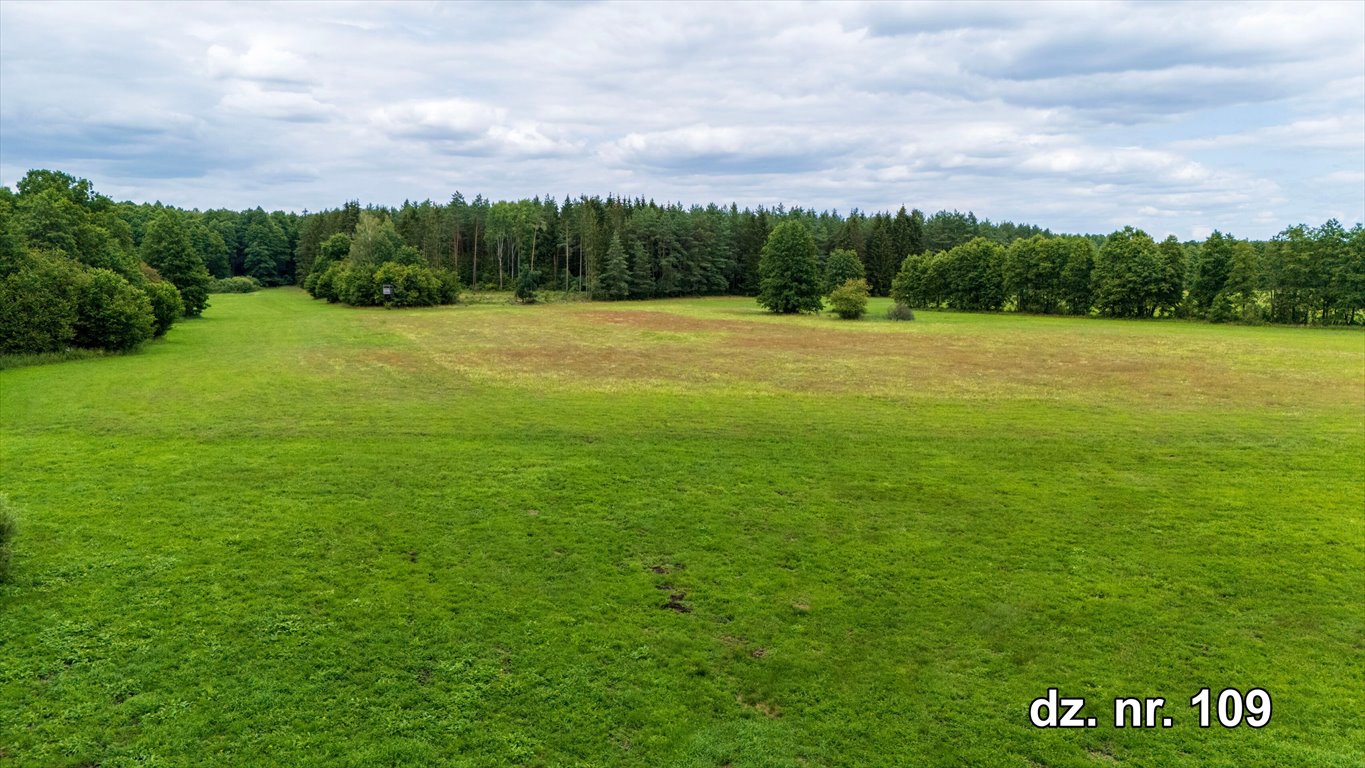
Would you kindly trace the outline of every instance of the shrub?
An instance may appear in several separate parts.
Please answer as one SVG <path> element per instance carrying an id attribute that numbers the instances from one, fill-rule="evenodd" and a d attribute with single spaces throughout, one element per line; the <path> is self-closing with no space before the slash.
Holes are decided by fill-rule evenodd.
<path id="1" fill-rule="evenodd" d="M 74 341 L 77 346 L 121 351 L 133 349 L 152 336 L 154 324 L 153 309 L 147 294 L 133 286 L 121 276 L 109 269 L 90 270 L 88 280 L 82 285 L 77 303 L 77 316 Z"/>
<path id="2" fill-rule="evenodd" d="M 1220 292 L 1211 300 L 1207 316 L 1210 323 L 1226 323 L 1238 320 L 1237 311 L 1229 295 L 1224 292 Z"/>
<path id="3" fill-rule="evenodd" d="M 154 323 L 153 332 L 154 337 L 162 337 L 175 322 L 179 318 L 184 315 L 184 307 L 180 293 L 173 285 L 167 282 L 153 282 L 145 286 L 144 290 L 152 306 Z"/>
<path id="4" fill-rule="evenodd" d="M 916 318 L 913 309 L 905 304 L 897 302 L 887 309 L 887 318 L 896 321 L 912 321 Z"/>
<path id="5" fill-rule="evenodd" d="M 537 289 L 541 274 L 535 270 L 525 270 L 519 275 L 515 290 L 515 298 L 523 304 L 534 304 L 539 302 L 540 298 Z"/>
<path id="6" fill-rule="evenodd" d="M 336 303 L 339 299 L 336 287 L 337 277 L 346 269 L 340 262 L 330 264 L 318 274 L 311 291 L 314 298 L 323 299 L 331 303 Z"/>
<path id="7" fill-rule="evenodd" d="M 340 301 L 355 306 L 372 306 L 379 303 L 380 285 L 375 282 L 373 271 L 368 268 L 354 267 L 341 269 L 334 279 L 335 291 Z"/>
<path id="8" fill-rule="evenodd" d="M 17 530 L 12 508 L 7 496 L 0 494 L 0 583 L 6 581 L 10 565 L 14 538 Z"/>
<path id="9" fill-rule="evenodd" d="M 246 293 L 255 292 L 263 286 L 257 279 L 247 276 L 233 277 L 217 279 L 210 284 L 208 293 Z"/>
<path id="10" fill-rule="evenodd" d="M 85 277 L 84 270 L 73 262 L 57 257 L 35 257 L 23 268 L 0 280 L 0 354 L 34 354 L 61 351 L 74 340 L 77 317 L 77 299 Z"/>
<path id="11" fill-rule="evenodd" d="M 831 292 L 829 297 L 832 309 L 841 319 L 851 320 L 858 319 L 865 314 L 869 295 L 869 285 L 866 280 L 858 278 L 846 280 Z"/>
<path id="12" fill-rule="evenodd" d="M 461 289 L 458 275 L 454 270 L 442 269 L 443 270 L 434 270 L 440 286 L 437 304 L 453 304 L 458 302 Z"/>
<path id="13" fill-rule="evenodd" d="M 378 295 L 379 303 L 386 307 L 400 307 L 429 306 L 439 303 L 442 290 L 441 281 L 429 267 L 391 262 L 385 262 L 374 272 L 373 281 L 378 287 Z M 383 294 L 383 285 L 391 285 L 392 293 L 388 295 Z"/>
<path id="14" fill-rule="evenodd" d="M 386 261 L 374 270 L 333 262 L 320 272 L 311 273 L 305 284 L 310 286 L 313 297 L 358 306 L 413 307 L 455 303 L 459 298 L 460 287 L 457 275 L 453 271 L 442 269 L 433 269 L 425 265 Z M 382 290 L 385 285 L 391 286 L 392 292 L 386 296 Z"/>

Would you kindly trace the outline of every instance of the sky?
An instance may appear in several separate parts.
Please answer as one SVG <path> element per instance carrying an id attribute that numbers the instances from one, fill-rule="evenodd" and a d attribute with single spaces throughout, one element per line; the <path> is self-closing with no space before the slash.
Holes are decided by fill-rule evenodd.
<path id="1" fill-rule="evenodd" d="M 676 202 L 873 210 L 973 210 L 979 217 L 1036 224 L 1060 232 L 1106 232 L 1131 224 L 1158 236 L 1202 237 L 1215 228 L 1241 237 L 1268 238 L 1289 224 L 1365 221 L 1365 3 L 966 4 L 473 3 L 275 4 L 6 2 L 0 3 L 0 183 L 12 186 L 29 168 L 55 168 L 89 180 L 110 197 L 197 207 L 319 210 L 353 199 L 382 205 L 479 193 L 496 199 L 613 194 Z"/>

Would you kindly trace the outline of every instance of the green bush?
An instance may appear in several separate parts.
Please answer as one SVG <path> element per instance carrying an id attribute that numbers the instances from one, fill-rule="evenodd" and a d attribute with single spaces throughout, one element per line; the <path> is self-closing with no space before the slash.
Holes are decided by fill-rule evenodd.
<path id="1" fill-rule="evenodd" d="M 379 303 L 386 307 L 400 307 L 431 306 L 439 303 L 442 288 L 440 279 L 426 266 L 389 262 L 385 262 L 374 272 L 373 280 L 377 287 Z M 390 285 L 392 292 L 389 296 L 383 293 L 383 285 Z"/>
<path id="2" fill-rule="evenodd" d="M 184 305 L 179 291 L 171 284 L 167 282 L 153 282 L 145 286 L 144 290 L 152 306 L 154 323 L 153 332 L 154 337 L 162 337 L 177 320 L 184 315 Z"/>
<path id="3" fill-rule="evenodd" d="M 381 296 L 381 286 L 375 282 L 373 272 L 367 268 L 347 268 L 340 271 L 336 276 L 334 281 L 336 294 L 341 302 L 355 306 L 370 306 L 377 305 Z"/>
<path id="4" fill-rule="evenodd" d="M 896 301 L 887 311 L 887 318 L 896 321 L 912 321 L 916 318 L 913 309 L 907 305 Z"/>
<path id="5" fill-rule="evenodd" d="M 248 293 L 258 291 L 262 286 L 260 281 L 255 278 L 247 276 L 232 277 L 217 279 L 210 284 L 208 293 Z"/>
<path id="6" fill-rule="evenodd" d="M 336 286 L 336 282 L 339 275 L 344 272 L 345 268 L 341 263 L 335 262 L 330 264 L 318 274 L 310 293 L 315 298 L 324 299 L 331 303 L 336 303 L 339 299 Z"/>
<path id="7" fill-rule="evenodd" d="M 4 582 L 8 576 L 12 553 L 13 543 L 17 530 L 12 508 L 7 496 L 0 494 L 0 583 Z"/>
<path id="8" fill-rule="evenodd" d="M 74 341 L 77 346 L 121 351 L 133 349 L 152 336 L 154 325 L 153 309 L 147 295 L 116 273 L 105 269 L 94 269 L 89 272 L 88 280 L 82 285 L 77 303 L 77 316 Z"/>
<path id="9" fill-rule="evenodd" d="M 40 257 L 34 256 L 23 268 L 0 279 L 0 354 L 36 354 L 62 351 L 74 340 L 77 318 L 77 301 L 85 275 L 84 269 L 69 260 L 58 257 Z"/>
<path id="10" fill-rule="evenodd" d="M 540 279 L 540 273 L 535 270 L 526 270 L 521 272 L 516 283 L 514 295 L 517 300 L 524 304 L 535 304 L 541 300 L 537 290 Z"/>
<path id="11" fill-rule="evenodd" d="M 434 270 L 440 286 L 437 304 L 445 305 L 458 303 L 461 289 L 458 275 L 454 270 L 442 269 Z"/>
<path id="12" fill-rule="evenodd" d="M 1230 296 L 1224 292 L 1219 292 L 1211 301 L 1207 316 L 1210 323 L 1226 323 L 1233 322 L 1238 319 L 1237 310 Z"/>
<path id="13" fill-rule="evenodd" d="M 869 285 L 865 279 L 848 279 L 830 293 L 829 298 L 832 310 L 843 319 L 852 320 L 861 318 L 865 314 L 869 295 Z"/>

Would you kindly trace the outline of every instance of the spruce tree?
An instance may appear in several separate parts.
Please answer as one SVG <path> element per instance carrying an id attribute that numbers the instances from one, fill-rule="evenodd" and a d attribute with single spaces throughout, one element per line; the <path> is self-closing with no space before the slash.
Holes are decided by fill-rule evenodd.
<path id="1" fill-rule="evenodd" d="M 924 244 L 924 213 L 918 209 L 914 209 L 910 214 L 907 230 L 907 240 L 909 248 L 906 254 L 897 255 L 902 258 L 906 255 L 923 253 L 925 249 Z"/>
<path id="2" fill-rule="evenodd" d="M 594 291 L 594 298 L 613 300 L 625 298 L 630 293 L 630 282 L 626 255 L 618 234 L 614 233 L 598 274 Z"/>
<path id="3" fill-rule="evenodd" d="M 630 294 L 637 298 L 648 298 L 653 296 L 655 292 L 655 284 L 653 267 L 647 249 L 637 240 L 633 245 L 633 266 L 630 281 Z"/>
<path id="4" fill-rule="evenodd" d="M 821 283 L 816 245 L 808 229 L 800 221 L 786 221 L 774 227 L 762 250 L 759 265 L 760 287 L 758 303 L 774 313 L 789 314 L 804 312 L 819 312 L 823 307 L 821 297 Z"/>

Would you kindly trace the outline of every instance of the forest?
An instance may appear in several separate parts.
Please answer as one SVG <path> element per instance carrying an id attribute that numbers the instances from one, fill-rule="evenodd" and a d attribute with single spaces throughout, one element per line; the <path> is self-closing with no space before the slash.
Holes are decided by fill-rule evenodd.
<path id="1" fill-rule="evenodd" d="M 830 274 L 866 280 L 866 291 L 910 307 L 1125 317 L 1181 317 L 1223 322 L 1350 325 L 1365 321 L 1365 231 L 1330 220 L 1318 226 L 1290 225 L 1268 241 L 1249 241 L 1216 231 L 1201 242 L 1155 238 L 1129 226 L 1108 235 L 1059 235 L 1039 226 L 978 219 L 973 212 L 908 210 L 842 213 L 794 207 L 683 206 L 614 196 L 497 201 L 455 193 L 444 205 L 429 200 L 391 208 L 351 202 L 319 212 L 186 210 L 158 203 L 117 202 L 95 191 L 91 182 L 59 171 L 34 170 L 0 196 L 0 353 L 33 354 L 76 348 L 124 350 L 165 332 L 178 318 L 202 313 L 211 293 L 299 283 L 316 297 L 358 305 L 420 305 L 452 303 L 463 285 L 475 291 L 512 290 L 524 301 L 546 291 L 610 300 L 713 295 L 759 295 L 762 250 L 779 224 L 796 221 L 809 233 L 824 294 L 840 285 Z"/>

